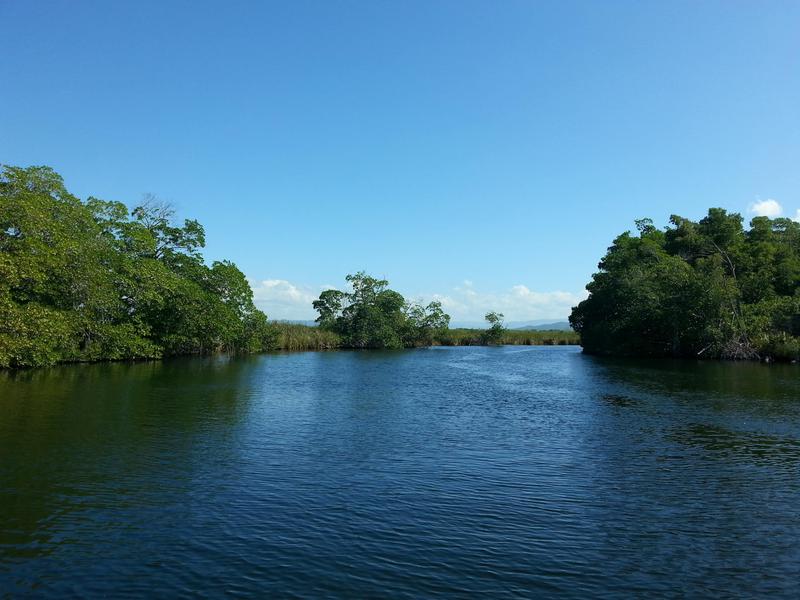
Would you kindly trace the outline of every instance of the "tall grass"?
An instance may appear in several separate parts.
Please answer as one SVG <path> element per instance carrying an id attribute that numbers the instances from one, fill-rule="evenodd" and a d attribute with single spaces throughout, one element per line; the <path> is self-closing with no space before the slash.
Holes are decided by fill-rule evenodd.
<path id="1" fill-rule="evenodd" d="M 338 334 L 316 327 L 299 324 L 279 322 L 272 322 L 275 333 L 275 349 L 291 351 L 314 350 L 329 350 L 338 348 L 342 345 Z"/>
<path id="2" fill-rule="evenodd" d="M 502 345 L 578 345 L 580 341 L 578 334 L 573 331 L 551 330 L 545 331 L 505 330 L 498 343 Z M 437 341 L 440 345 L 449 346 L 459 346 L 484 345 L 483 330 L 477 329 L 450 329 L 438 337 Z"/>
<path id="3" fill-rule="evenodd" d="M 293 351 L 316 350 L 331 350 L 341 348 L 342 342 L 339 335 L 324 329 L 307 325 L 281 322 L 271 322 L 275 337 L 274 348 L 278 350 Z M 579 335 L 572 331 L 535 331 L 505 330 L 498 344 L 509 345 L 579 345 Z M 452 346 L 462 346 L 485 345 L 482 329 L 450 329 L 436 336 L 433 345 Z"/>

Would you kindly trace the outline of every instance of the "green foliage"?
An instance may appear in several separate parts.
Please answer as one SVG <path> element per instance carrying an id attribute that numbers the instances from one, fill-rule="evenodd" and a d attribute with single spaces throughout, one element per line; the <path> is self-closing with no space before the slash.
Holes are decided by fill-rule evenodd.
<path id="1" fill-rule="evenodd" d="M 40 366 L 65 361 L 157 358 L 164 355 L 220 351 L 245 352 L 272 348 L 276 339 L 264 315 L 253 306 L 252 292 L 244 276 L 233 263 L 224 261 L 206 265 L 200 253 L 205 243 L 204 229 L 197 221 L 185 220 L 182 226 L 173 225 L 171 208 L 150 198 L 130 213 L 123 204 L 91 198 L 84 202 L 68 193 L 61 178 L 48 167 L 21 168 L 5 166 L 0 178 L 0 367 Z"/>
<path id="2" fill-rule="evenodd" d="M 654 228 L 650 220 L 637 221 L 638 237 L 626 232 L 615 239 L 588 285 L 589 298 L 574 308 L 570 320 L 587 352 L 606 354 L 749 359 L 753 358 L 796 359 L 800 329 L 800 224 L 788 219 L 753 218 L 748 231 L 743 229 L 741 216 L 713 207 L 698 223 L 673 215 L 664 232 Z"/>
<path id="3" fill-rule="evenodd" d="M 271 322 L 269 326 L 274 335 L 271 349 L 288 351 L 333 350 L 347 347 L 344 343 L 342 337 L 329 329 L 300 324 L 280 322 Z M 574 331 L 551 331 L 511 330 L 506 329 L 501 338 L 495 343 L 505 345 L 577 345 L 580 339 Z M 419 346 L 473 346 L 486 345 L 484 330 L 474 329 L 453 329 L 443 328 L 425 338 L 427 342 L 415 344 Z"/>
<path id="4" fill-rule="evenodd" d="M 575 332 L 558 330 L 554 331 L 526 330 L 514 330 L 504 329 L 501 336 L 492 343 L 502 345 L 578 345 L 579 337 Z M 451 346 L 471 346 L 486 345 L 485 330 L 460 328 L 447 330 L 436 336 L 434 345 Z"/>
<path id="5" fill-rule="evenodd" d="M 431 346 L 449 329 L 450 316 L 443 311 L 441 302 L 433 301 L 426 306 L 416 303 L 409 304 L 406 308 L 407 325 L 406 330 L 406 339 L 410 346 Z"/>
<path id="6" fill-rule="evenodd" d="M 334 332 L 322 327 L 315 327 L 299 324 L 280 322 L 272 322 L 270 327 L 274 337 L 272 348 L 277 350 L 294 351 L 321 350 L 331 350 L 340 348 L 342 344 L 340 336 Z"/>
<path id="7" fill-rule="evenodd" d="M 448 327 L 450 317 L 443 312 L 440 302 L 432 302 L 424 307 L 415 303 L 407 303 L 401 294 L 388 288 L 388 281 L 374 278 L 362 271 L 345 277 L 353 291 L 325 290 L 312 305 L 319 314 L 317 321 L 321 329 L 338 334 L 342 347 L 355 348 L 399 348 L 431 345 L 436 335 Z"/>
<path id="8" fill-rule="evenodd" d="M 503 314 L 492 311 L 485 315 L 485 320 L 489 323 L 489 328 L 483 332 L 482 337 L 485 344 L 499 344 L 505 331 Z"/>

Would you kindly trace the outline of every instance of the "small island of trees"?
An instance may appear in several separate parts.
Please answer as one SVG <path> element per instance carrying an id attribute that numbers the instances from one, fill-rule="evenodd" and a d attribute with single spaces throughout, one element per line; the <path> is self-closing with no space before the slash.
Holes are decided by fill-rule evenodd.
<path id="1" fill-rule="evenodd" d="M 573 309 L 569 322 L 579 334 L 585 351 L 593 354 L 779 360 L 798 360 L 800 356 L 800 223 L 784 218 L 755 217 L 747 231 L 743 228 L 741 215 L 713 207 L 698 223 L 679 216 L 671 216 L 669 227 L 659 231 L 648 218 L 637 221 L 638 236 L 626 231 L 614 240 L 588 285 L 589 297 Z"/>
<path id="2" fill-rule="evenodd" d="M 395 348 L 429 346 L 449 328 L 450 316 L 444 313 L 440 302 L 434 301 L 423 307 L 418 303 L 408 303 L 401 294 L 388 288 L 388 281 L 370 276 L 363 272 L 346 276 L 346 280 L 353 291 L 348 292 L 332 289 L 323 291 L 313 305 L 319 316 L 316 320 L 320 328 L 334 332 L 339 335 L 343 346 L 351 348 Z"/>

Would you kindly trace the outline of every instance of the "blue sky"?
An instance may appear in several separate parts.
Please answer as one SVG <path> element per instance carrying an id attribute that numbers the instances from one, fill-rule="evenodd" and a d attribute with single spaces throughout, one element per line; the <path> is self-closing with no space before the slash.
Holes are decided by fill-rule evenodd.
<path id="1" fill-rule="evenodd" d="M 510 320 L 562 318 L 568 313 L 613 237 L 644 215 L 663 225 L 672 213 L 699 219 L 709 206 L 722 206 L 750 217 L 758 211 L 795 216 L 800 204 L 800 5 L 797 1 L 475 2 L 327 2 L 118 2 L 1 0 L 0 162 L 19 165 L 48 164 L 60 172 L 73 194 L 120 200 L 132 206 L 147 192 L 174 203 L 181 217 L 197 218 L 206 226 L 208 259 L 230 258 L 252 279 L 259 304 L 275 318 L 314 318 L 309 301 L 325 286 L 342 286 L 344 274 L 361 269 L 386 277 L 408 298 L 443 298 L 455 320 L 477 320 L 488 309 L 501 309 Z"/>

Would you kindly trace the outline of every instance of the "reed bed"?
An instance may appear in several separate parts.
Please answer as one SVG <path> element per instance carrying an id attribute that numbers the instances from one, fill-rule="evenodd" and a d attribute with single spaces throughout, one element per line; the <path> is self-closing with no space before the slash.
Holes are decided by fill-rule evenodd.
<path id="1" fill-rule="evenodd" d="M 572 331 L 554 330 L 540 331 L 506 330 L 498 341 L 498 345 L 578 345 L 580 342 L 578 334 Z M 483 330 L 477 329 L 450 329 L 445 333 L 439 336 L 437 340 L 438 345 L 453 346 L 486 345 L 483 336 Z"/>
<path id="2" fill-rule="evenodd" d="M 315 350 L 329 350 L 341 347 L 341 339 L 336 333 L 315 327 L 300 324 L 276 322 L 271 324 L 275 332 L 275 349 L 290 351 Z"/>
<path id="3" fill-rule="evenodd" d="M 275 334 L 274 349 L 287 351 L 332 350 L 342 348 L 342 340 L 338 334 L 317 327 L 300 324 L 280 322 L 273 322 L 272 326 Z M 498 343 L 502 345 L 579 345 L 579 337 L 575 332 L 555 330 L 551 331 L 533 331 L 505 330 Z M 433 344 L 444 346 L 470 346 L 485 345 L 482 329 L 450 329 L 435 337 Z"/>

